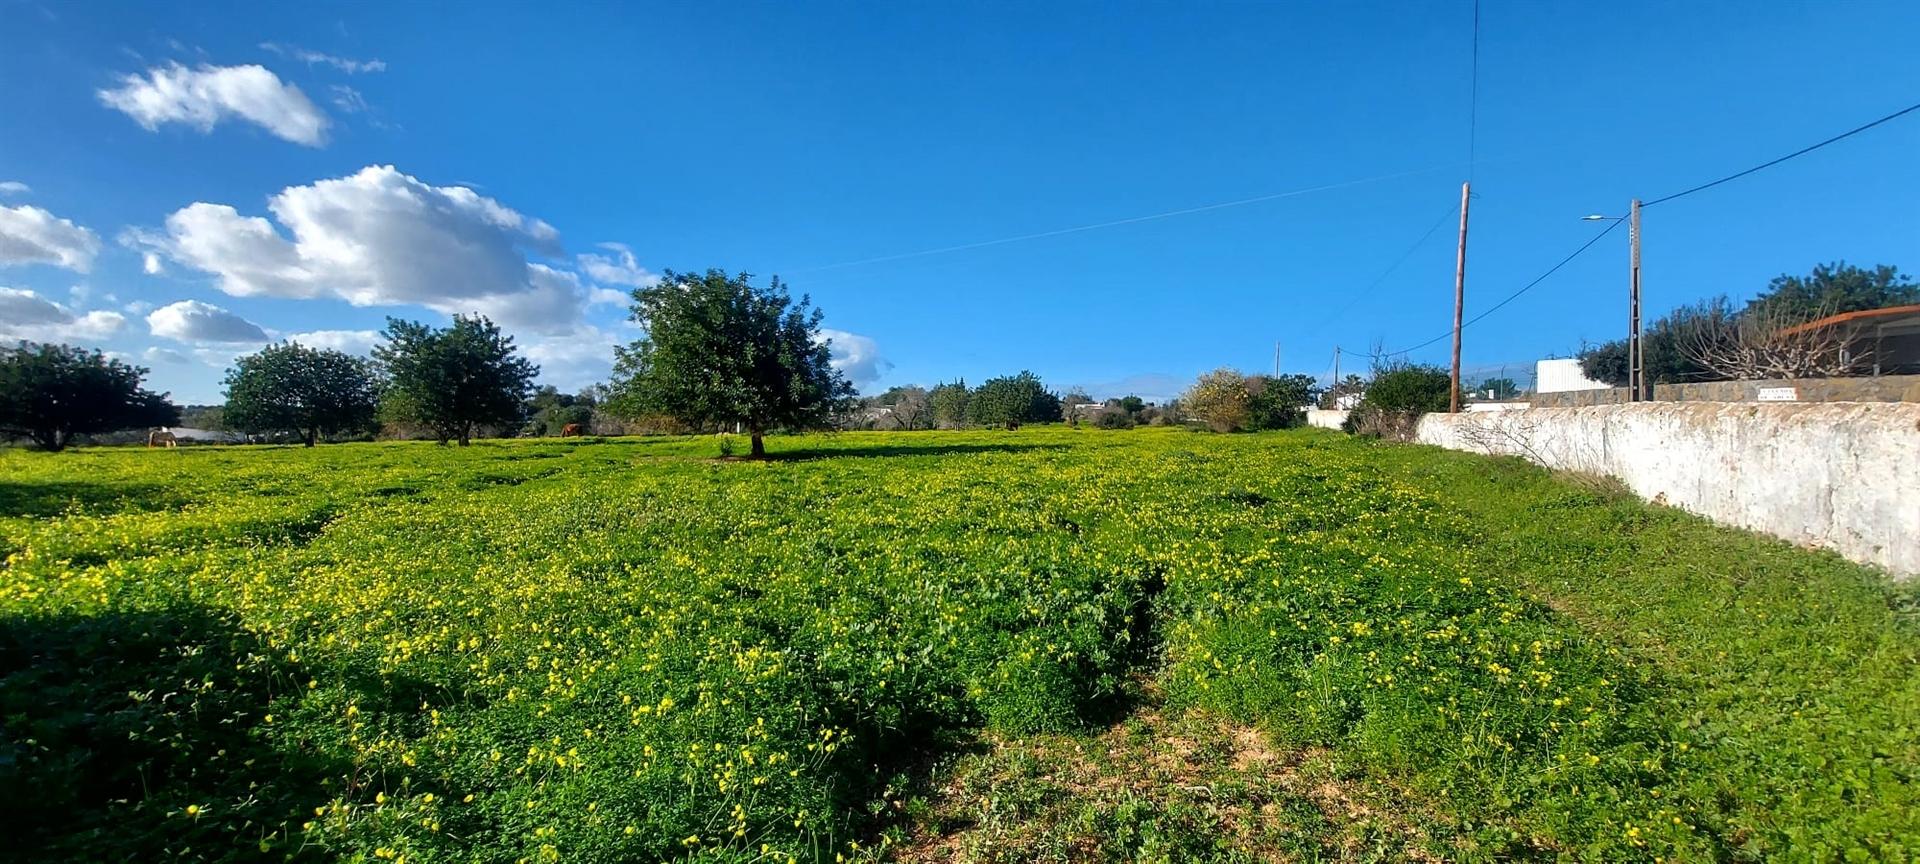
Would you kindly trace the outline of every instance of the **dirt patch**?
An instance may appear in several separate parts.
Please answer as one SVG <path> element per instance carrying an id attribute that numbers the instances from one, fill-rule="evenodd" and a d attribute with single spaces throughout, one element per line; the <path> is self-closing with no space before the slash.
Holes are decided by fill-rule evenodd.
<path id="1" fill-rule="evenodd" d="M 905 823 L 895 832 L 885 860 L 904 862 L 1304 861 L 1327 860 L 1443 861 L 1429 850 L 1427 832 L 1402 814 L 1420 813 L 1400 792 L 1342 774 L 1325 750 L 1280 748 L 1258 729 L 1198 711 L 1169 715 L 1147 704 L 1106 729 L 1090 735 L 1039 735 L 1013 739 L 988 735 L 980 749 L 939 769 L 930 796 L 908 803 Z"/>

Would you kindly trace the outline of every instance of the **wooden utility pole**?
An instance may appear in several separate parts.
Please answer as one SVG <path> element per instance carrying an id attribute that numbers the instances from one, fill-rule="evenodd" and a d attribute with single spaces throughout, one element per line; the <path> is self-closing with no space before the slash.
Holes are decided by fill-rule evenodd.
<path id="1" fill-rule="evenodd" d="M 1630 323 L 1628 349 L 1630 401 L 1642 401 L 1650 396 L 1650 388 L 1645 380 L 1646 376 L 1641 328 L 1641 225 L 1640 221 L 1641 201 L 1633 198 L 1630 207 L 1629 226 L 1630 234 Z"/>
<path id="2" fill-rule="evenodd" d="M 1273 376 L 1276 380 L 1280 375 L 1281 357 L 1281 344 L 1276 342 L 1274 357 L 1274 367 Z"/>
<path id="3" fill-rule="evenodd" d="M 1464 279 L 1466 258 L 1470 189 L 1470 181 L 1463 184 L 1462 189 L 1455 289 L 1455 310 L 1453 322 L 1450 411 L 1456 413 L 1461 410 L 1462 393 L 1461 382 L 1461 336 L 1464 300 Z"/>
<path id="4" fill-rule="evenodd" d="M 1333 363 L 1333 385 L 1336 389 L 1340 382 L 1340 370 L 1341 348 L 1336 345 Z M 1335 408 L 1339 407 L 1336 403 Z"/>

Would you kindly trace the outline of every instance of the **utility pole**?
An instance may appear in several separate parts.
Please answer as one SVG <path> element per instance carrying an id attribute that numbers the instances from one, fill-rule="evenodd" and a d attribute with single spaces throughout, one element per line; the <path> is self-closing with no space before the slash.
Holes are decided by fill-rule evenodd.
<path id="1" fill-rule="evenodd" d="M 1340 382 L 1340 370 L 1341 348 L 1336 345 L 1333 363 L 1333 386 L 1337 388 Z M 1338 407 L 1336 403 L 1335 407 Z"/>
<path id="2" fill-rule="evenodd" d="M 1649 395 L 1650 388 L 1645 380 L 1646 375 L 1641 328 L 1641 227 L 1640 219 L 1641 200 L 1633 199 L 1630 206 L 1629 224 L 1630 244 L 1630 322 L 1628 348 L 1630 402 L 1644 401 Z"/>
<path id="3" fill-rule="evenodd" d="M 1277 341 L 1275 346 L 1274 361 L 1274 367 L 1273 378 L 1278 379 L 1280 374 L 1281 358 L 1281 344 Z"/>
<path id="4" fill-rule="evenodd" d="M 1450 411 L 1457 414 L 1461 409 L 1462 394 L 1461 387 L 1461 335 L 1463 315 L 1464 292 L 1470 189 L 1470 181 L 1462 185 L 1460 225 L 1456 269 L 1455 298 L 1455 310 L 1453 322 Z"/>

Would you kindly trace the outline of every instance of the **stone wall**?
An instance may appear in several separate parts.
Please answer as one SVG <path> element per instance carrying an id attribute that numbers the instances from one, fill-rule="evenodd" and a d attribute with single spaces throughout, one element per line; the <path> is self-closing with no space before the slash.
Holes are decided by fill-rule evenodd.
<path id="1" fill-rule="evenodd" d="M 1795 402 L 1920 402 L 1920 375 L 1884 375 L 1869 377 L 1757 381 L 1733 381 L 1654 385 L 1654 401 L 1693 402 L 1763 402 L 1761 391 L 1792 390 Z M 1629 403 L 1627 387 L 1532 394 L 1530 400 L 1535 407 L 1576 407 Z"/>
<path id="2" fill-rule="evenodd" d="M 1545 466 L 1615 476 L 1644 498 L 1689 510 L 1722 523 L 1768 533 L 1798 544 L 1829 548 L 1853 560 L 1882 566 L 1899 578 L 1920 577 L 1920 403 L 1762 403 L 1652 402 L 1647 403 L 1473 414 L 1429 414 L 1420 419 L 1416 441 L 1473 452 L 1520 455 Z"/>

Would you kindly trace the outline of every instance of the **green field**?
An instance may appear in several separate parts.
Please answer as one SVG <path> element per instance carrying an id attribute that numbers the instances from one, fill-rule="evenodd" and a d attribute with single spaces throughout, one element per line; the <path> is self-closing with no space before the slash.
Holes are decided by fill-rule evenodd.
<path id="1" fill-rule="evenodd" d="M 483 442 L 467 449 L 413 443 L 0 454 L 0 805 L 9 852 L 36 861 L 313 860 L 534 862 L 940 860 L 1911 860 L 1920 854 L 1920 646 L 1910 598 L 1864 568 L 1638 502 L 1602 484 L 1552 476 L 1523 463 L 1360 441 L 1321 431 L 1229 436 L 1160 429 L 1110 432 L 1053 428 L 1007 433 L 858 433 L 771 439 L 771 461 L 716 461 L 713 438 Z"/>

